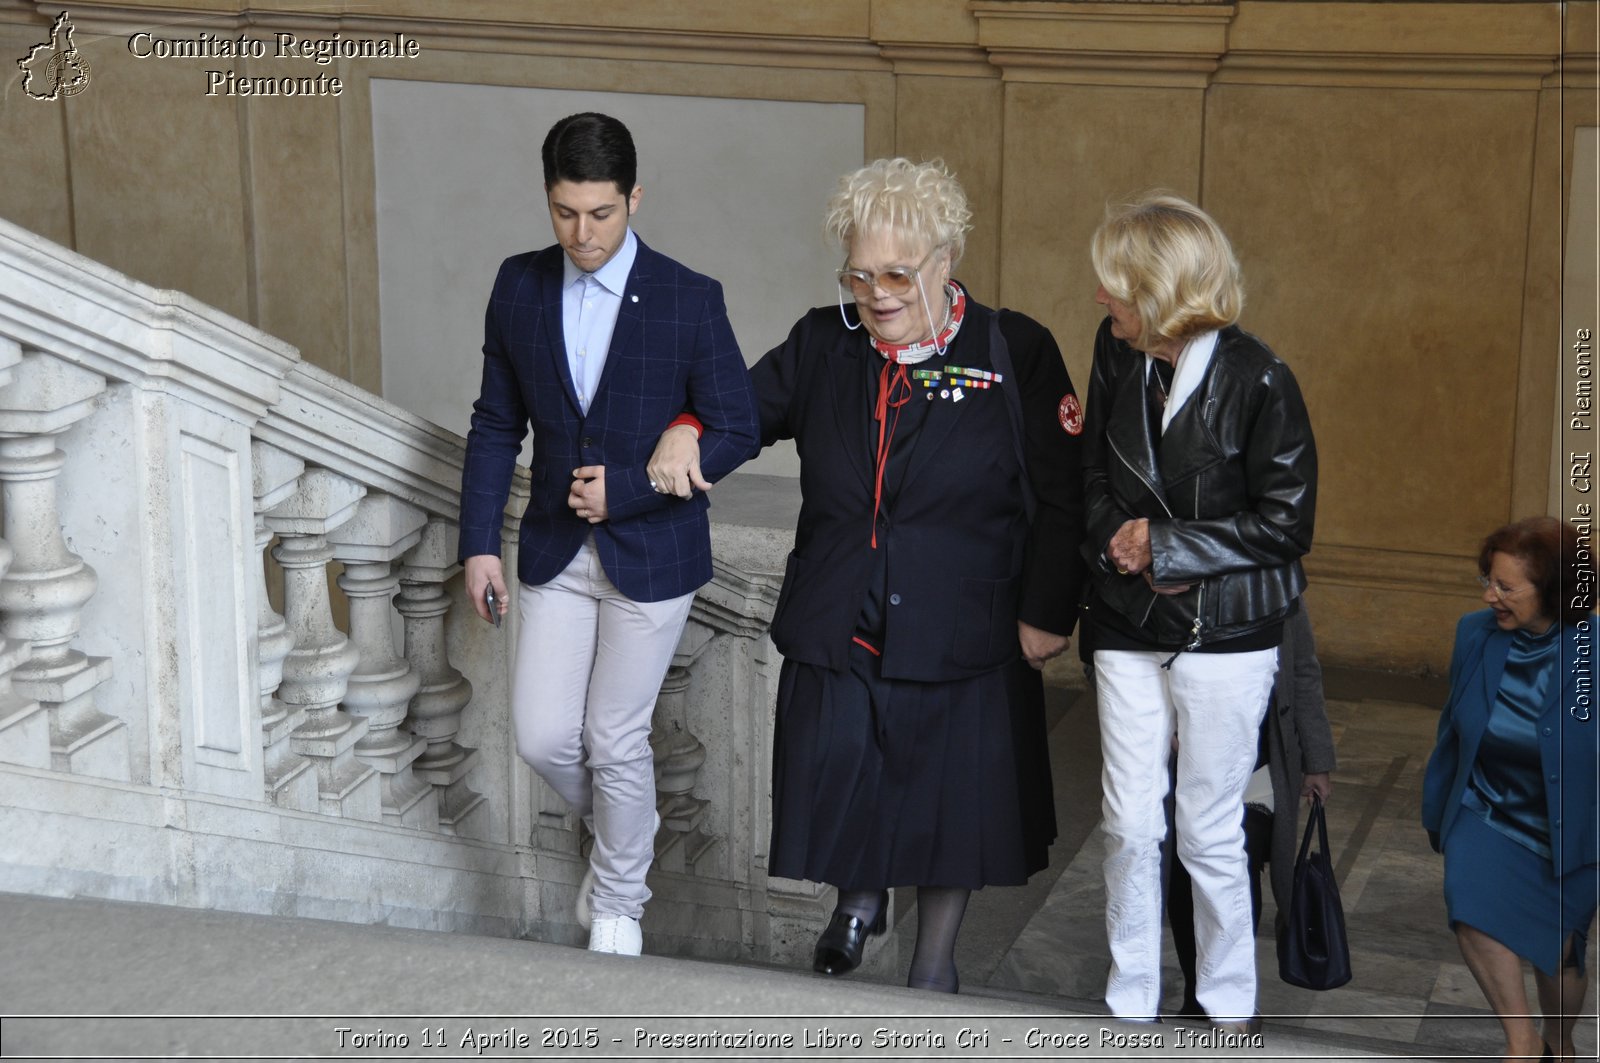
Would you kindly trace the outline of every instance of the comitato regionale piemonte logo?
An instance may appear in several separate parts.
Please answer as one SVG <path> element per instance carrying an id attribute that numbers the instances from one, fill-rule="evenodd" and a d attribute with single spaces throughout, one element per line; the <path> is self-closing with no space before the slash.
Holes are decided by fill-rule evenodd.
<path id="1" fill-rule="evenodd" d="M 50 101 L 79 94 L 89 85 L 90 65 L 73 44 L 74 28 L 67 12 L 63 11 L 53 23 L 49 40 L 30 49 L 29 54 L 16 62 L 23 73 L 22 88 L 26 95 L 35 100 Z"/>

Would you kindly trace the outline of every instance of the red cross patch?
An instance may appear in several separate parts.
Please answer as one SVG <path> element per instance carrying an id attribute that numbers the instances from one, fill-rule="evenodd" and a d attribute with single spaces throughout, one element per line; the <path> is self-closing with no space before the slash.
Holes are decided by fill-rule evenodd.
<path id="1" fill-rule="evenodd" d="M 1061 398 L 1058 408 L 1058 416 L 1061 426 L 1069 434 L 1075 436 L 1082 434 L 1084 426 L 1084 414 L 1082 406 L 1076 396 L 1069 392 Z"/>

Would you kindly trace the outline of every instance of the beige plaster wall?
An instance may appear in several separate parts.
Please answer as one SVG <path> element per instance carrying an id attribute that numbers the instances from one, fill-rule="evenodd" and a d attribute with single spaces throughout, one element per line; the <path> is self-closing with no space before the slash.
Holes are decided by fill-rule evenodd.
<path id="1" fill-rule="evenodd" d="M 0 215 L 63 245 L 73 246 L 72 196 L 67 167 L 67 108 L 54 106 L 24 97 L 19 74 L 11 64 L 40 40 L 40 21 L 32 11 L 0 8 L 0 56 L 5 59 L 0 86 L 0 144 L 5 145 L 5 179 L 0 181 Z"/>
<path id="2" fill-rule="evenodd" d="M 323 4 L 242 0 L 82 1 L 71 8 L 95 80 L 81 96 L 48 103 L 21 98 L 13 76 L 0 109 L 8 169 L 0 188 L 0 214 L 153 283 L 183 289 L 290 340 L 313 362 L 381 391 L 380 313 L 369 77 L 403 77 L 566 90 L 860 104 L 864 154 L 944 155 L 969 187 L 977 222 L 962 272 L 980 299 L 1028 311 L 1055 330 L 1075 379 L 1085 385 L 1096 311 L 1085 245 L 1108 199 L 1156 185 L 1199 198 L 1235 237 L 1250 289 L 1244 321 L 1296 367 L 1318 432 L 1324 474 L 1311 597 L 1328 659 L 1438 672 L 1444 667 L 1452 618 L 1472 605 L 1472 544 L 1494 523 L 1548 506 L 1556 454 L 1550 419 L 1557 402 L 1562 237 L 1571 189 L 1575 130 L 1595 124 L 1595 3 L 1574 3 L 1011 3 L 1006 0 L 862 0 L 648 3 L 384 0 L 334 18 Z M 294 101 L 205 99 L 201 69 L 217 61 L 137 61 L 126 54 L 126 34 L 140 26 L 267 35 L 276 27 L 363 37 L 400 29 L 420 39 L 424 57 L 408 66 L 339 61 L 344 96 Z M 60 6 L 0 0 L 0 49 L 22 56 Z M 273 63 L 226 63 L 251 74 Z"/>
<path id="3" fill-rule="evenodd" d="M 1158 186 L 1192 198 L 1197 197 L 1201 159 L 1203 94 L 1195 89 L 1173 87 L 1017 83 L 1006 86 L 1001 288 L 1005 303 L 1029 313 L 1054 330 L 1076 387 L 1087 398 L 1093 335 L 1104 313 L 1093 299 L 1098 284 L 1089 259 L 1089 239 L 1104 217 L 1106 203 Z"/>
<path id="4" fill-rule="evenodd" d="M 373 238 L 370 217 L 370 183 L 351 179 L 349 193 L 358 193 L 365 209 L 347 217 L 341 134 L 346 121 L 363 122 L 364 105 L 342 99 L 298 101 L 294 106 L 243 106 L 238 108 L 246 155 L 245 210 L 250 240 L 251 320 L 263 329 L 296 345 L 307 359 L 372 391 L 381 391 L 378 336 L 370 328 L 360 329 L 352 318 L 351 277 L 364 271 L 352 268 L 348 250 L 353 239 L 358 249 Z M 240 64 L 240 72 L 255 76 L 305 76 L 305 63 L 268 59 Z"/>
<path id="5" fill-rule="evenodd" d="M 159 286 L 179 288 L 236 316 L 249 318 L 251 258 L 246 210 L 243 134 L 237 109 L 222 101 L 209 101 L 213 106 L 195 106 L 201 75 L 187 60 L 152 64 L 131 57 L 121 33 L 99 33 L 87 26 L 75 36 L 94 73 L 89 89 L 63 103 L 75 249 Z M 51 106 L 34 100 L 17 101 L 31 109 Z"/>
<path id="6" fill-rule="evenodd" d="M 964 256 L 956 274 L 984 303 L 999 300 L 1003 198 L 993 192 L 1000 187 L 1003 168 L 1003 89 L 997 77 L 976 77 L 905 75 L 897 78 L 894 153 L 916 159 L 942 158 L 967 189 L 973 216 Z"/>
<path id="7" fill-rule="evenodd" d="M 1205 203 L 1230 233 L 1249 274 L 1246 324 L 1276 346 L 1299 372 L 1322 448 L 1345 459 L 1323 464 L 1319 536 L 1349 546 L 1459 555 L 1508 515 L 1517 367 L 1536 98 L 1534 93 L 1406 91 L 1218 86 L 1208 107 Z M 1432 454 L 1443 437 L 1457 442 L 1449 465 L 1412 458 Z"/>
<path id="8" fill-rule="evenodd" d="M 1429 584 L 1407 607 L 1430 618 L 1385 641 L 1382 651 L 1393 663 L 1434 652 L 1440 632 L 1475 590 L 1471 563 L 1439 564 L 1436 556 L 1470 559 L 1483 535 L 1511 517 L 1512 463 L 1536 95 L 1531 92 L 1289 88 L 1224 85 L 1214 90 L 1208 113 L 1206 203 L 1231 234 L 1250 277 L 1245 325 L 1265 338 L 1294 366 L 1304 391 L 1322 456 L 1317 541 L 1344 548 L 1338 564 L 1311 563 L 1324 639 L 1333 654 L 1355 653 L 1384 601 L 1370 599 L 1366 557 L 1381 551 L 1414 582 Z"/>

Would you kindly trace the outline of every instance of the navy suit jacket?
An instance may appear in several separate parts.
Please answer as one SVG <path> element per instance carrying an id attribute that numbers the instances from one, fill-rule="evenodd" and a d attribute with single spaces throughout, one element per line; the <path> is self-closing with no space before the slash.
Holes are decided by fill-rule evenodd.
<path id="1" fill-rule="evenodd" d="M 1587 634 L 1567 625 L 1562 632 L 1558 682 L 1553 684 L 1538 722 L 1541 768 L 1552 834 L 1553 872 L 1559 876 L 1583 866 L 1600 862 L 1600 832 L 1596 796 L 1599 715 L 1594 704 L 1593 618 L 1589 618 Z M 1492 610 L 1485 609 L 1465 615 L 1458 624 L 1450 672 L 1451 691 L 1439 723 L 1437 745 L 1427 765 L 1423 793 L 1423 823 L 1437 851 L 1457 813 L 1501 682 L 1513 635 L 1497 627 Z"/>
<path id="2" fill-rule="evenodd" d="M 687 500 L 653 492 L 644 469 L 659 437 L 674 416 L 691 407 L 706 427 L 700 443 L 702 474 L 715 482 L 755 452 L 758 424 L 750 378 L 728 322 L 721 285 L 648 248 L 641 239 L 627 282 L 603 373 L 586 416 L 579 406 L 566 356 L 562 311 L 563 251 L 558 245 L 514 256 L 502 263 L 486 313 L 482 385 L 471 422 L 462 476 L 459 558 L 500 553 L 503 513 L 522 438 L 532 424 L 531 495 L 521 521 L 517 564 L 520 581 L 534 586 L 547 582 L 566 568 L 592 530 L 605 574 L 626 597 L 645 603 L 689 594 L 712 577 L 707 498 L 700 493 Z M 608 520 L 591 526 L 566 504 L 574 468 L 604 465 Z"/>

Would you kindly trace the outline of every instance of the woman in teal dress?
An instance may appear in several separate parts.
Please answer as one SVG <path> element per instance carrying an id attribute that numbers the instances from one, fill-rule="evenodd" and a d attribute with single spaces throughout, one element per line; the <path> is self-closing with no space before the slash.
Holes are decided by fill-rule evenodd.
<path id="1" fill-rule="evenodd" d="M 1450 672 L 1451 688 L 1424 781 L 1423 822 L 1434 848 L 1445 855 L 1444 889 L 1449 918 L 1465 961 L 1501 1023 L 1506 1039 L 1505 1059 L 1576 1059 L 1572 1033 L 1587 994 L 1586 943 L 1597 905 L 1600 830 L 1596 798 L 1597 744 L 1592 553 L 1571 524 L 1539 516 L 1505 526 L 1487 537 L 1478 563 L 1486 608 L 1459 621 Z M 1532 962 L 1544 1026 L 1536 1028 L 1524 990 L 1522 960 Z"/>

